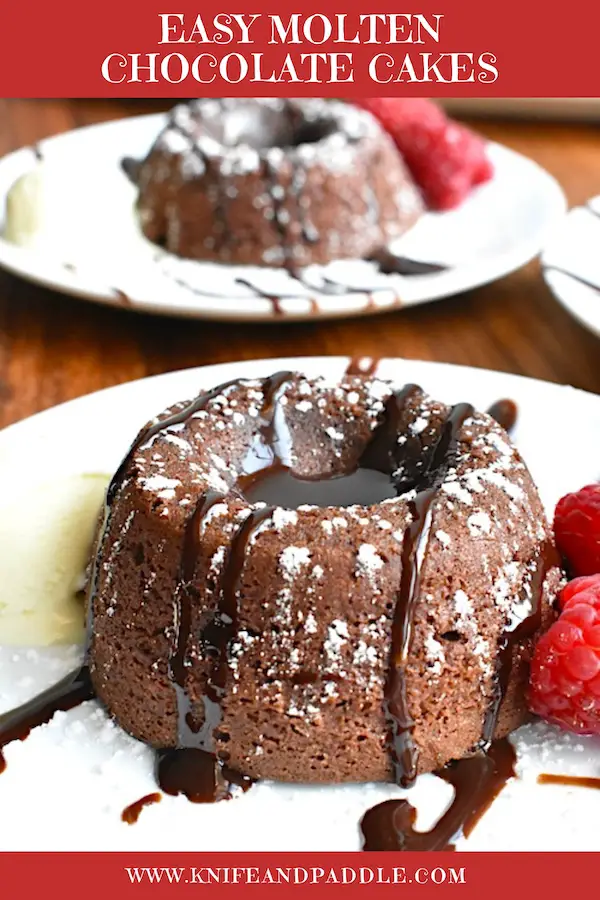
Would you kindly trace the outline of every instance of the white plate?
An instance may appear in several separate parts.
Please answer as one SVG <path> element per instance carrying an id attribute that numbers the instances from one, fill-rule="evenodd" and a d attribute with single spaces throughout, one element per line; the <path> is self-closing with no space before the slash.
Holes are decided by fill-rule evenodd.
<path id="1" fill-rule="evenodd" d="M 542 264 L 545 280 L 558 300 L 580 323 L 594 334 L 600 337 L 600 255 L 597 250 L 600 245 L 600 197 L 594 197 L 585 206 L 573 208 L 552 233 L 551 238 L 542 255 Z"/>
<path id="2" fill-rule="evenodd" d="M 440 214 L 428 214 L 393 248 L 402 255 L 451 266 L 446 272 L 414 277 L 378 275 L 373 265 L 357 260 L 335 263 L 327 267 L 327 276 L 354 288 L 354 293 L 333 296 L 307 290 L 280 270 L 231 266 L 185 261 L 157 249 L 141 236 L 133 211 L 135 191 L 119 167 L 123 156 L 142 157 L 165 122 L 165 115 L 151 115 L 82 128 L 44 141 L 38 145 L 48 174 L 43 234 L 18 246 L 0 238 L 0 264 L 15 273 L 46 286 L 98 302 L 169 315 L 219 319 L 287 320 L 362 315 L 450 296 L 500 278 L 529 261 L 542 249 L 549 229 L 565 211 L 564 195 L 555 180 L 534 162 L 499 145 L 491 144 L 489 149 L 496 171 L 492 181 L 476 190 L 458 210 Z M 37 165 L 33 148 L 25 148 L 0 160 L 0 210 L 14 182 Z M 279 314 L 270 300 L 258 297 L 234 279 L 243 277 L 266 291 L 285 295 Z M 312 283 L 319 284 L 322 266 L 306 272 Z M 362 292 L 364 286 L 382 289 Z M 41 216 L 38 203 L 34 216 Z"/>
<path id="3" fill-rule="evenodd" d="M 6 747 L 7 770 L 0 777 L 0 850 L 351 850 L 360 848 L 358 823 L 365 810 L 378 801 L 404 795 L 398 787 L 387 785 L 312 787 L 261 784 L 231 802 L 207 806 L 196 806 L 181 798 L 164 797 L 161 803 L 144 810 L 134 827 L 120 822 L 121 813 L 125 806 L 156 790 L 150 750 L 115 727 L 94 700 L 68 713 L 58 713 L 49 725 L 35 729 L 29 737 Z M 171 403 L 233 377 L 260 377 L 288 367 L 338 380 L 348 360 L 329 358 L 255 361 L 178 372 L 116 387 L 50 410 L 0 432 L 0 460 L 4 482 L 25 493 L 24 505 L 38 497 L 37 484 L 59 477 L 114 469 L 140 424 Z M 514 437 L 527 459 L 550 511 L 561 494 L 599 476 L 597 449 L 600 436 L 600 398 L 577 390 L 498 373 L 422 362 L 389 360 L 382 362 L 378 373 L 397 382 L 416 381 L 447 403 L 468 399 L 481 408 L 506 395 L 515 399 L 521 411 Z M 593 790 L 536 785 L 537 773 L 544 772 L 600 776 L 600 740 L 572 737 L 540 723 L 521 729 L 516 736 L 521 777 L 507 786 L 463 847 L 475 850 L 600 850 L 600 832 L 596 826 L 598 794 Z M 72 647 L 20 648 L 0 646 L 0 712 L 25 700 L 73 667 L 79 651 Z M 432 824 L 449 799 L 450 787 L 433 776 L 421 776 L 411 796 L 424 826 Z M 36 569 L 41 548 L 39 537 L 30 550 L 30 567 Z M 576 428 L 578 441 L 569 439 Z"/>

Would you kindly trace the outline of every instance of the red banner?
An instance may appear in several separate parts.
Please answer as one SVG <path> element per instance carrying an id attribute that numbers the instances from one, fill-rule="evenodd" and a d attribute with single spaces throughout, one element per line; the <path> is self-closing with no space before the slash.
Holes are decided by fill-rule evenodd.
<path id="1" fill-rule="evenodd" d="M 405 900 L 443 896 L 458 897 L 462 900 L 500 900 L 530 896 L 567 896 L 573 889 L 573 873 L 577 872 L 577 884 L 595 883 L 597 864 L 596 854 L 435 853 L 431 854 L 226 854 L 176 854 L 114 853 L 14 854 L 0 854 L 0 873 L 3 895 L 26 898 L 57 893 L 66 900 L 106 900 L 106 896 L 152 898 L 198 895 L 223 898 L 245 896 L 274 898 L 290 896 L 343 897 L 401 896 Z"/>
<path id="2" fill-rule="evenodd" d="M 600 8 L 586 0 L 575 0 L 560 11 L 538 0 L 483 3 L 478 0 L 441 0 L 410 5 L 403 14 L 396 2 L 362 3 L 345 1 L 295 4 L 258 0 L 247 14 L 225 0 L 193 4 L 186 0 L 174 5 L 154 0 L 106 0 L 93 8 L 76 0 L 29 3 L 3 3 L 0 12 L 0 94 L 17 97 L 306 96 L 360 97 L 386 95 L 544 97 L 595 96 L 599 91 L 596 61 Z"/>

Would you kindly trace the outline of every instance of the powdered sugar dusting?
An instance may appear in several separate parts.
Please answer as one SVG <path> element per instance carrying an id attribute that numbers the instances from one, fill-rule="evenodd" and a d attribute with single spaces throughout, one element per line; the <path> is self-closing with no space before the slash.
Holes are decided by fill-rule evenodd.
<path id="1" fill-rule="evenodd" d="M 298 575 L 303 567 L 308 565 L 311 557 L 311 553 L 308 547 L 301 547 L 289 546 L 282 551 L 279 558 L 279 562 L 285 578 L 291 580 L 295 577 L 294 576 Z"/>
<path id="2" fill-rule="evenodd" d="M 168 478 L 161 475 L 157 474 L 152 476 L 140 476 L 138 480 L 143 490 L 154 493 L 161 499 L 166 500 L 172 499 L 176 496 L 175 489 L 182 484 L 179 479 Z"/>
<path id="3" fill-rule="evenodd" d="M 357 573 L 366 577 L 374 582 L 379 572 L 384 566 L 384 562 L 374 545 L 365 543 L 359 546 L 357 557 Z"/>

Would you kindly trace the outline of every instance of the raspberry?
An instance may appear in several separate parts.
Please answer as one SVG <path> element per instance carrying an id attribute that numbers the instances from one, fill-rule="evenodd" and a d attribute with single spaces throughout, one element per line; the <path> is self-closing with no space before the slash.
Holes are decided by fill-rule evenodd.
<path id="1" fill-rule="evenodd" d="M 431 208 L 440 210 L 455 208 L 468 196 L 473 187 L 490 179 L 493 175 L 493 168 L 486 151 L 486 142 L 468 128 L 448 118 L 438 106 L 425 99 L 385 98 L 372 98 L 356 101 L 364 108 L 370 111 L 390 134 L 402 154 L 413 177 L 421 189 L 426 202 Z"/>
<path id="2" fill-rule="evenodd" d="M 564 496 L 556 506 L 554 521 L 554 530 L 558 548 L 566 559 L 573 575 L 592 575 L 600 572 L 600 484 L 591 484 L 574 493 Z"/>
<path id="3" fill-rule="evenodd" d="M 560 605 L 562 611 L 558 619 L 539 640 L 535 648 L 531 666 L 529 704 L 532 711 L 543 718 L 568 730 L 582 734 L 600 734 L 600 575 L 574 579 L 561 592 Z"/>

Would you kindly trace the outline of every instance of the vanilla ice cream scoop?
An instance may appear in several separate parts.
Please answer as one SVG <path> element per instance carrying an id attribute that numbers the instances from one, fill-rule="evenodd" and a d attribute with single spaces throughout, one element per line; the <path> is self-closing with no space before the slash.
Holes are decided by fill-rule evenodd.
<path id="1" fill-rule="evenodd" d="M 80 474 L 60 477 L 47 483 L 34 485 L 30 490 L 0 503 L 0 644 L 25 645 L 29 646 L 82 642 L 84 635 L 85 613 L 81 590 L 97 523 L 109 476 L 97 474 Z"/>
<path id="2" fill-rule="evenodd" d="M 54 258 L 63 263 L 91 265 L 98 260 L 99 250 L 110 247 L 116 253 L 133 239 L 139 241 L 139 229 L 134 211 L 135 189 L 123 173 L 119 178 L 119 190 L 126 195 L 124 208 L 131 210 L 129 215 L 114 216 L 114 196 L 102 177 L 95 178 L 77 162 L 66 158 L 38 161 L 31 170 L 17 179 L 8 192 L 3 236 L 7 241 Z"/>

